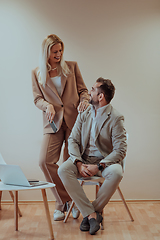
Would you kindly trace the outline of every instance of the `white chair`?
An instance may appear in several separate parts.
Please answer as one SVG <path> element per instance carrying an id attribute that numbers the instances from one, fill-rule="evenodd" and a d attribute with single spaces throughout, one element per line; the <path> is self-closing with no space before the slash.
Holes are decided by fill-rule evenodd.
<path id="1" fill-rule="evenodd" d="M 86 185 L 95 185 L 96 187 L 96 197 L 98 192 L 98 191 L 101 186 L 103 183 L 105 179 L 103 177 L 99 177 L 93 176 L 94 177 L 86 178 L 78 178 L 79 181 L 81 186 Z M 124 197 L 120 188 L 120 187 L 119 185 L 117 189 L 119 193 L 119 194 L 124 205 L 128 213 L 131 220 L 132 221 L 134 221 L 133 217 L 131 213 Z M 65 223 L 66 223 L 68 219 L 74 205 L 75 204 L 73 200 L 68 211 L 65 217 L 64 222 Z M 123 160 L 123 173 L 125 170 L 126 156 Z M 103 223 L 102 221 L 101 228 L 102 229 L 104 229 Z M 128 133 L 127 135 L 127 141 L 128 139 Z"/>
<path id="2" fill-rule="evenodd" d="M 5 184 L 2 182 L 0 182 L 0 191 L 13 191 L 14 193 L 14 217 L 15 227 L 15 231 L 18 231 L 18 192 L 21 191 L 27 191 L 31 190 L 33 191 L 37 190 L 41 190 L 42 195 L 45 209 L 46 215 L 46 219 L 48 223 L 50 238 L 51 240 L 55 240 L 54 239 L 53 229 L 52 224 L 49 209 L 47 197 L 46 193 L 46 189 L 52 188 L 55 187 L 55 184 L 46 182 L 46 184 L 38 186 L 30 187 L 26 187 L 13 185 L 9 185 Z M 29 229 L 28 231 L 30 231 Z"/>
<path id="3" fill-rule="evenodd" d="M 3 158 L 0 152 L 0 164 L 6 164 L 6 163 Z M 14 195 L 12 191 L 9 191 L 9 193 L 13 201 L 14 204 Z M 2 195 L 2 191 L 0 191 L 0 211 L 1 209 L 1 203 Z M 22 217 L 22 215 L 20 210 L 18 207 L 18 212 L 20 217 Z M 0 182 L 1 180 L 1 175 L 0 177 Z"/>
<path id="4" fill-rule="evenodd" d="M 9 192 L 14 203 L 14 212 L 15 226 L 15 230 L 18 231 L 18 213 L 21 218 L 22 215 L 18 206 L 18 191 L 30 190 L 34 191 L 35 190 L 41 190 L 44 204 L 49 230 L 50 235 L 50 239 L 53 240 L 54 238 L 53 230 L 50 215 L 48 203 L 46 192 L 46 188 L 47 189 L 55 187 L 55 184 L 47 182 L 45 183 L 47 184 L 31 187 L 26 187 L 22 186 L 10 185 L 4 184 L 1 180 L 1 175 L 0 175 L 0 211 L 1 209 L 1 205 L 2 191 L 9 191 Z M 6 164 L 1 154 L 0 155 L 0 164 Z M 0 170 L 0 174 L 1 174 L 1 172 Z M 13 193 L 14 191 L 14 195 Z"/>

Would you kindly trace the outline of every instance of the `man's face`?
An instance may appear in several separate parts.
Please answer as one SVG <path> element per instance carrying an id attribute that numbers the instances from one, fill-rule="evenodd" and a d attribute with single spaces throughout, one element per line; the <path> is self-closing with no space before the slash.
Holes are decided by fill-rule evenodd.
<path id="1" fill-rule="evenodd" d="M 99 92 L 98 87 L 102 85 L 100 84 L 102 83 L 96 82 L 93 86 L 89 92 L 90 98 L 89 104 L 90 103 L 94 106 L 98 106 L 99 104 L 99 99 L 98 95 L 99 97 Z"/>

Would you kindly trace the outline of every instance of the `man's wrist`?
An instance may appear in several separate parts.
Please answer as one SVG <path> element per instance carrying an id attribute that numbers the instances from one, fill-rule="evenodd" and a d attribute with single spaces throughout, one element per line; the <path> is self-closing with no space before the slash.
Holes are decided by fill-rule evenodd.
<path id="1" fill-rule="evenodd" d="M 81 161 L 77 160 L 76 163 L 75 163 L 77 167 L 81 165 L 83 163 Z"/>
<path id="2" fill-rule="evenodd" d="M 105 167 L 105 164 L 103 163 L 99 163 L 97 164 L 98 170 L 103 171 Z"/>

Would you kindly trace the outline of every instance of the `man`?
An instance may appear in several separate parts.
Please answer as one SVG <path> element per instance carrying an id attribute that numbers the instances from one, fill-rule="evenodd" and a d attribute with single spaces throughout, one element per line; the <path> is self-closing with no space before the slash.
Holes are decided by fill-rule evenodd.
<path id="1" fill-rule="evenodd" d="M 115 94 L 115 88 L 110 79 L 99 78 L 93 86 L 89 93 L 91 106 L 90 106 L 83 112 L 79 113 L 76 121 L 68 141 L 70 158 L 59 167 L 59 175 L 67 191 L 79 209 L 83 216 L 83 220 L 80 226 L 80 231 L 89 231 L 91 235 L 95 234 L 99 229 L 103 218 L 100 214 L 117 188 L 123 176 L 123 160 L 126 154 L 127 145 L 126 142 L 126 131 L 124 127 L 124 117 L 109 104 Z M 95 200 L 91 203 L 85 194 L 77 179 L 78 176 L 86 177 L 95 175 L 102 176 L 106 179 L 105 180 L 100 189 Z"/>

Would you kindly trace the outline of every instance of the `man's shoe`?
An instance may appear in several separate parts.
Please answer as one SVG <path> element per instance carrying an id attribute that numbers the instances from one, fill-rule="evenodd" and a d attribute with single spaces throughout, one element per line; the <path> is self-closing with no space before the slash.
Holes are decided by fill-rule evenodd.
<path id="1" fill-rule="evenodd" d="M 65 214 L 59 210 L 55 210 L 53 215 L 54 221 L 59 221 L 64 220 L 65 216 Z"/>
<path id="2" fill-rule="evenodd" d="M 100 223 L 102 222 L 103 218 L 97 211 L 96 214 L 97 216 L 95 220 L 95 218 L 91 218 L 89 221 L 90 228 L 89 231 L 91 235 L 94 235 L 100 228 Z"/>
<path id="3" fill-rule="evenodd" d="M 103 218 L 101 214 L 97 212 L 96 213 L 97 217 L 96 219 L 100 225 L 101 221 L 102 223 Z"/>
<path id="4" fill-rule="evenodd" d="M 100 229 L 100 225 L 99 224 L 95 218 L 91 218 L 89 221 L 90 228 L 89 231 L 91 235 L 93 235 Z"/>
<path id="5" fill-rule="evenodd" d="M 83 218 L 83 219 L 80 226 L 80 230 L 83 231 L 89 231 L 90 227 L 88 217 L 87 217 Z"/>
<path id="6" fill-rule="evenodd" d="M 73 208 L 72 209 L 72 215 L 74 219 L 77 219 L 79 217 L 80 213 L 80 212 L 76 205 L 74 204 Z"/>

